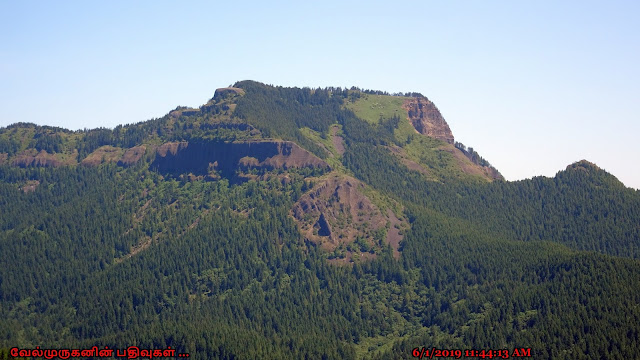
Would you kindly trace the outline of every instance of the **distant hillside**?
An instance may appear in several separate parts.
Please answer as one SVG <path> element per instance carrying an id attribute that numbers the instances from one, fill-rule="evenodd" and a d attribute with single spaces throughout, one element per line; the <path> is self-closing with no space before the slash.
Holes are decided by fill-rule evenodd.
<path id="1" fill-rule="evenodd" d="M 194 359 L 381 359 L 412 358 L 414 349 L 485 349 L 484 357 L 499 357 L 489 348 L 516 358 L 515 349 L 531 349 L 532 359 L 636 358 L 640 348 L 640 192 L 625 187 L 613 176 L 587 161 L 575 162 L 554 177 L 508 182 L 479 153 L 457 141 L 436 105 L 419 93 L 392 94 L 355 88 L 286 88 L 248 81 L 217 90 L 209 101 L 198 108 L 176 107 L 165 116 L 135 124 L 79 131 L 22 123 L 0 128 L 0 283 L 0 357 L 14 348 L 108 348 L 173 349 Z"/>
<path id="2" fill-rule="evenodd" d="M 330 155 L 322 139 L 328 138 L 331 124 L 340 124 L 345 118 L 357 116 L 368 121 L 374 131 L 371 135 L 411 168 L 422 172 L 433 180 L 450 176 L 463 177 L 468 175 L 489 179 L 502 179 L 501 175 L 485 160 L 481 163 L 474 161 L 472 155 L 453 146 L 453 135 L 435 105 L 422 96 L 414 97 L 383 95 L 378 92 L 334 88 L 326 89 L 297 89 L 273 87 L 250 81 L 243 81 L 229 88 L 218 89 L 211 101 L 197 109 L 178 107 L 162 118 L 127 126 L 119 126 L 112 130 L 103 128 L 74 132 L 63 129 L 23 123 L 0 129 L 0 162 L 22 167 L 36 166 L 55 167 L 81 164 L 95 166 L 107 162 L 114 162 L 124 166 L 130 166 L 140 161 L 146 152 L 149 159 L 153 158 L 155 149 L 163 143 L 203 139 L 232 142 L 248 140 L 279 138 L 293 141 L 322 159 Z"/>

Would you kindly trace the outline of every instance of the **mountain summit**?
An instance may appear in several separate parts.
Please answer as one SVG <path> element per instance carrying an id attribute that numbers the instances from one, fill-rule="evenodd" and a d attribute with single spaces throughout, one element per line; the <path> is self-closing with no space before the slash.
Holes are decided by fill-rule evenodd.
<path id="1" fill-rule="evenodd" d="M 177 107 L 161 118 L 130 125 L 79 131 L 22 123 L 0 129 L 0 337 L 0 357 L 33 355 L 40 349 L 128 349 L 169 349 L 194 359 L 266 358 L 273 359 L 376 359 L 407 358 L 446 348 L 453 357 L 501 357 L 528 354 L 537 359 L 567 359 L 636 358 L 640 341 L 640 193 L 623 186 L 611 175 L 585 160 L 572 164 L 555 176 L 508 182 L 479 153 L 456 140 L 437 106 L 419 93 L 393 94 L 356 88 L 289 88 L 242 81 L 217 91 L 207 103 L 197 108 Z"/>

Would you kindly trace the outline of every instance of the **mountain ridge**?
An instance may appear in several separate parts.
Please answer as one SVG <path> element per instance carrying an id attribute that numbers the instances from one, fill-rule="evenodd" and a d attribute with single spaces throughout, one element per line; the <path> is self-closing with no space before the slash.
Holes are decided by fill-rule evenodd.
<path id="1" fill-rule="evenodd" d="M 107 147 L 94 153 L 88 154 L 82 159 L 71 151 L 64 154 L 51 151 L 51 147 L 36 146 L 30 147 L 24 145 L 29 139 L 16 139 L 12 135 L 0 137 L 0 164 L 10 163 L 16 166 L 64 166 L 80 164 L 94 166 L 110 160 L 114 155 L 101 154 L 105 151 L 110 152 L 116 151 Z M 418 97 L 411 97 L 413 103 L 403 102 L 402 107 L 406 108 L 407 116 L 411 123 L 415 123 L 414 128 L 416 132 L 453 144 L 454 138 L 446 122 L 435 105 L 420 94 L 412 93 Z M 222 103 L 245 94 L 244 90 L 236 86 L 246 83 L 256 83 L 247 79 L 229 87 L 216 89 L 213 96 L 209 101 L 198 108 L 177 107 L 166 114 L 163 118 L 169 117 L 178 118 L 183 115 L 192 116 L 205 109 L 211 112 L 211 107 L 218 103 Z M 38 136 L 48 137 L 42 133 L 56 136 L 60 133 L 65 134 L 79 134 L 110 130 L 103 128 L 74 131 L 58 127 L 20 122 L 0 128 L 5 133 L 11 129 L 35 130 L 34 138 Z M 128 152 L 115 161 L 125 166 L 133 165 L 142 158 L 140 152 L 146 149 L 146 145 L 141 140 L 126 147 L 120 147 L 118 151 Z M 497 179 L 503 179 L 499 172 L 490 166 L 481 172 L 489 171 L 489 177 Z M 467 152 L 465 145 L 456 143 L 456 147 L 471 161 L 474 155 Z M 427 171 L 404 156 L 400 156 L 409 166 L 423 172 Z M 150 122 L 154 122 L 160 119 L 155 119 L 127 125 L 120 125 L 116 128 L 134 127 Z M 241 126 L 230 118 L 217 124 L 221 126 Z M 581 160 L 567 165 L 567 169 L 583 162 L 598 166 L 586 160 Z M 21 154 L 15 154 L 11 149 L 18 147 L 23 149 Z M 429 116 L 435 119 L 436 126 L 428 122 Z M 233 111 L 228 105 L 236 106 L 228 103 L 223 111 Z M 364 90 L 375 94 L 386 93 L 379 91 Z M 423 99 L 421 102 L 415 99 Z"/>
<path id="2" fill-rule="evenodd" d="M 177 107 L 161 118 L 128 125 L 120 125 L 111 130 L 111 134 L 107 134 L 110 130 L 102 128 L 74 132 L 65 129 L 46 126 L 30 125 L 26 123 L 17 123 L 0 130 L 5 134 L 0 134 L 0 161 L 12 163 L 17 166 L 52 166 L 73 165 L 80 163 L 87 165 L 96 165 L 102 163 L 102 158 L 106 156 L 107 161 L 115 155 L 103 153 L 116 150 L 108 148 L 100 149 L 98 153 L 92 154 L 98 147 L 107 145 L 122 149 L 120 152 L 137 147 L 122 164 L 130 165 L 141 158 L 139 152 L 142 146 L 149 148 L 157 145 L 157 140 L 139 135 L 117 141 L 112 138 L 127 136 L 131 132 L 137 132 L 138 128 L 157 128 L 158 135 L 149 134 L 167 140 L 181 140 L 188 136 L 191 127 L 195 125 L 206 126 L 208 121 L 198 124 L 193 124 L 187 119 L 202 116 L 216 118 L 209 126 L 239 127 L 243 124 L 250 126 L 249 122 L 241 120 L 242 115 L 234 116 L 234 110 L 237 105 L 234 101 L 245 94 L 245 90 L 237 87 L 218 88 L 212 98 L 205 104 L 198 108 Z M 420 97 L 422 103 L 417 104 L 431 110 L 424 112 L 413 110 L 405 104 L 403 123 L 414 124 L 409 119 L 409 112 L 418 114 L 415 121 L 420 131 L 412 127 L 411 131 L 419 134 L 421 130 L 425 135 L 452 143 L 453 137 L 446 123 L 435 106 L 426 98 Z M 310 142 L 299 134 L 295 137 L 287 139 L 296 142 L 322 158 L 327 154 L 317 147 L 317 143 Z M 488 174 L 486 170 L 474 170 L 469 172 L 497 179 L 502 178 L 494 168 Z M 260 131 L 254 128 L 249 135 L 242 135 L 250 139 L 269 137 L 269 133 L 260 135 Z M 92 146 L 85 151 L 83 142 L 87 138 L 97 138 L 98 146 Z M 172 137 L 163 134 L 177 131 L 175 127 L 181 123 L 184 131 Z M 348 94 L 350 90 L 335 88 L 325 91 L 329 94 L 333 91 Z M 245 81 L 234 84 L 238 86 L 260 84 L 250 81 Z M 435 133 L 428 134 L 428 131 L 439 131 L 447 134 L 444 139 Z M 370 95 L 360 90 L 352 90 L 349 96 L 359 94 Z M 457 165 L 464 168 L 473 168 L 474 164 L 461 164 Z M 419 156 L 414 155 L 412 161 L 419 164 Z M 453 155 L 458 150 L 446 148 Z M 421 114 L 434 114 L 420 119 Z M 436 128 L 444 130 L 427 130 L 427 128 Z M 233 141 L 237 139 L 233 136 L 227 140 Z M 306 89 L 309 94 L 313 93 L 312 89 Z M 367 91 L 377 94 L 382 92 Z M 471 155 L 464 153 L 471 160 Z M 441 150 L 435 149 L 436 154 Z M 411 95 L 422 96 L 414 93 Z M 78 149 L 78 154 L 73 153 Z"/>
<path id="3" fill-rule="evenodd" d="M 585 160 L 570 164 L 552 178 L 541 177 L 507 182 L 474 150 L 448 137 L 443 117 L 435 138 L 418 132 L 403 104 L 423 97 L 416 93 L 391 95 L 378 91 L 333 88 L 317 89 L 276 87 L 244 80 L 221 90 L 200 108 L 177 107 L 161 118 L 115 128 L 80 131 L 20 124 L 0 129 L 0 249 L 0 260 L 0 357 L 11 348 L 98 348 L 123 349 L 133 345 L 151 349 L 170 347 L 195 359 L 268 358 L 386 359 L 410 357 L 416 347 L 447 349 L 531 349 L 532 357 L 543 359 L 634 358 L 640 350 L 640 193 L 625 187 L 612 175 Z"/>

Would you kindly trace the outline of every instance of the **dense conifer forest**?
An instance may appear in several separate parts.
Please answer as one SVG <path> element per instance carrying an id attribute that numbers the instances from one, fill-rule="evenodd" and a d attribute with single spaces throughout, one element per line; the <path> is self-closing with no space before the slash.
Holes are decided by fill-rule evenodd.
<path id="1" fill-rule="evenodd" d="M 397 116 L 367 122 L 347 105 L 377 96 L 396 99 L 423 96 L 417 93 L 395 94 L 352 88 L 283 88 L 243 80 L 198 109 L 177 108 L 162 118 L 109 129 L 73 131 L 22 123 L 0 129 L 0 342 L 1 358 L 10 358 L 10 348 L 108 348 L 172 349 L 196 359 L 411 359 L 415 348 L 508 350 L 530 348 L 533 359 L 637 359 L 640 347 L 640 194 L 588 161 L 576 162 L 553 177 L 507 182 L 453 169 L 457 163 L 444 143 L 430 138 L 421 142 L 423 157 L 410 157 L 421 135 L 402 133 L 409 121 Z M 319 188 L 329 174 L 354 177 L 366 185 L 364 192 L 382 209 L 394 209 L 406 224 L 398 250 L 385 241 L 369 249 L 363 239 L 358 246 L 348 244 L 350 257 L 330 261 L 331 251 L 303 236 L 291 210 L 301 197 Z M 175 154 L 188 143 L 246 143 L 290 140 L 327 163 L 327 167 L 263 165 L 258 155 L 245 157 L 233 176 L 220 171 L 212 159 L 207 174 L 165 172 L 153 162 L 160 153 Z M 127 149 L 143 146 L 145 151 L 136 161 L 124 161 Z M 26 156 L 47 155 L 62 163 L 25 162 Z M 459 144 L 475 156 L 477 167 L 490 165 L 479 154 Z M 97 153 L 98 164 L 84 161 Z M 406 164 L 424 167 L 421 172 Z"/>

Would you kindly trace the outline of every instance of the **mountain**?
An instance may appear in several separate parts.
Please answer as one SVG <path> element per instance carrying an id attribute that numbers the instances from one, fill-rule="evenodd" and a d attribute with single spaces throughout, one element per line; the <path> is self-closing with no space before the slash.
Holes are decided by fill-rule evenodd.
<path id="1" fill-rule="evenodd" d="M 640 345 L 640 194 L 590 162 L 580 160 L 552 177 L 509 182 L 472 148 L 458 143 L 436 105 L 419 93 L 393 94 L 355 88 L 288 88 L 243 81 L 219 90 L 200 108 L 177 107 L 162 118 L 114 128 L 76 131 L 24 123 L 0 129 L 0 346 L 7 358 L 11 348 L 110 348 L 171 349 L 197 359 L 267 358 L 386 359 L 413 357 L 413 349 L 485 349 L 484 357 L 516 356 L 522 351 L 537 359 L 569 359 L 636 358 Z"/>

